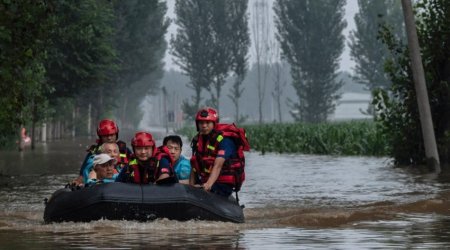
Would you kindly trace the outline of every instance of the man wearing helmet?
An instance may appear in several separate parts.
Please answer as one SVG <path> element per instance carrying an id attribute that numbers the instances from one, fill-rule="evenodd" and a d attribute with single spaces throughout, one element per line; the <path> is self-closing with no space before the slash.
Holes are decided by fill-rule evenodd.
<path id="1" fill-rule="evenodd" d="M 135 158 L 130 161 L 129 165 L 124 167 L 115 181 L 141 184 L 158 183 L 172 183 L 177 182 L 172 166 L 173 166 L 173 160 L 167 147 L 163 146 L 157 148 L 151 134 L 147 132 L 137 132 L 131 142 Z"/>
<path id="2" fill-rule="evenodd" d="M 191 163 L 192 169 L 190 181 L 190 185 L 201 184 L 204 190 L 209 191 L 224 196 L 229 196 L 233 190 L 238 191 L 243 180 L 237 180 L 237 174 L 235 169 L 243 168 L 243 159 L 239 159 L 236 141 L 219 129 L 218 125 L 219 119 L 218 113 L 215 109 L 207 107 L 199 110 L 195 118 L 198 134 L 193 138 L 192 145 L 192 150 L 193 154 L 191 158 Z"/>
<path id="3" fill-rule="evenodd" d="M 89 172 L 93 165 L 93 159 L 95 155 L 101 153 L 101 145 L 104 143 L 116 143 L 119 148 L 119 157 L 117 165 L 122 166 L 128 164 L 128 160 L 131 155 L 131 150 L 128 149 L 125 142 L 118 140 L 119 129 L 115 122 L 109 119 L 104 119 L 99 122 L 97 129 L 97 136 L 98 134 L 97 144 L 91 145 L 85 158 L 81 166 L 79 173 L 79 177 L 72 181 L 72 185 L 78 186 L 84 183 L 83 177 L 84 173 L 89 173 Z"/>

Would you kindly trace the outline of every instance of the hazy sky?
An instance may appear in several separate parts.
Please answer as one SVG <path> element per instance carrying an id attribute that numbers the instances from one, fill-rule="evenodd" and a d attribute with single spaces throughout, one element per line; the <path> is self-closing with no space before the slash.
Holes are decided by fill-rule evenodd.
<path id="1" fill-rule="evenodd" d="M 354 62 L 350 60 L 349 49 L 347 45 L 348 41 L 348 37 L 350 30 L 354 30 L 355 26 L 353 17 L 358 11 L 358 7 L 357 0 L 347 0 L 347 4 L 345 8 L 346 13 L 345 16 L 347 23 L 347 27 L 343 32 L 346 38 L 345 47 L 344 51 L 341 58 L 340 70 L 346 71 L 353 72 L 352 68 L 354 67 Z M 178 69 L 176 65 L 175 66 L 170 55 L 167 50 L 165 58 L 166 65 L 165 66 L 166 69 Z M 167 0 L 168 10 L 167 16 L 174 19 L 174 10 L 173 12 L 175 0 Z M 176 31 L 176 25 L 172 23 L 169 28 L 166 37 L 168 41 L 172 33 L 173 35 Z M 249 0 L 249 10 L 252 10 L 251 5 L 254 0 Z M 253 50 L 250 47 L 250 55 Z M 273 2 L 273 0 L 266 0 L 270 2 Z M 249 19 L 249 24 L 251 21 Z M 250 59 L 251 62 L 251 56 Z"/>

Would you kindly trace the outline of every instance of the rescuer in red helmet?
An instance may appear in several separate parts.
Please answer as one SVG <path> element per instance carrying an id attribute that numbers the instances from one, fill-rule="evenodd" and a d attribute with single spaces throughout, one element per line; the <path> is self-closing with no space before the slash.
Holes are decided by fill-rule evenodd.
<path id="1" fill-rule="evenodd" d="M 134 154 L 134 158 L 130 161 L 129 165 L 124 167 L 115 181 L 141 184 L 158 183 L 173 183 L 178 182 L 174 174 L 173 167 L 173 160 L 167 147 L 166 146 L 156 147 L 155 142 L 150 132 L 137 132 L 131 142 Z"/>
<path id="2" fill-rule="evenodd" d="M 245 159 L 243 151 L 250 150 L 244 129 L 238 128 L 233 124 L 219 124 L 219 116 L 217 110 L 207 107 L 199 110 L 196 115 L 195 120 L 198 133 L 193 139 L 191 144 L 193 154 L 191 158 L 191 163 L 192 169 L 190 181 L 190 185 L 201 184 L 204 190 L 209 191 L 224 196 L 228 196 L 234 191 L 238 192 L 245 178 L 244 168 L 245 164 Z"/>
<path id="3" fill-rule="evenodd" d="M 97 136 L 98 134 L 97 144 L 91 145 L 87 151 L 88 152 L 81 166 L 80 170 L 79 175 L 76 179 L 72 181 L 72 185 L 79 186 L 86 182 L 92 169 L 93 165 L 93 157 L 102 152 L 101 147 L 103 143 L 116 143 L 119 148 L 119 156 L 117 160 L 117 167 L 122 168 L 127 165 L 131 156 L 131 150 L 127 147 L 125 142 L 118 140 L 119 130 L 118 125 L 112 120 L 108 119 L 104 119 L 99 122 L 97 129 Z"/>

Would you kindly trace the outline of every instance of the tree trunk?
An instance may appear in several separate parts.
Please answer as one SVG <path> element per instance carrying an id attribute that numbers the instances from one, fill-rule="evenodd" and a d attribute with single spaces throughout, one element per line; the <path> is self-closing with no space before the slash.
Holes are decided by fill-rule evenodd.
<path id="1" fill-rule="evenodd" d="M 42 125 L 41 132 L 41 139 L 42 143 L 44 143 L 45 145 L 47 138 L 47 123 L 44 122 Z"/>
<path id="2" fill-rule="evenodd" d="M 23 151 L 24 147 L 24 142 L 22 136 L 22 130 L 23 126 L 22 124 L 19 128 L 18 133 L 18 150 L 19 152 Z"/>
<path id="3" fill-rule="evenodd" d="M 37 116 L 37 106 L 35 102 L 33 100 L 32 115 L 32 120 L 31 133 L 30 138 L 31 136 L 31 150 L 34 150 L 35 148 L 35 127 Z"/>
<path id="4" fill-rule="evenodd" d="M 76 106 L 74 106 L 72 114 L 72 119 L 71 134 L 72 138 L 75 138 L 76 132 L 75 124 L 76 116 Z"/>

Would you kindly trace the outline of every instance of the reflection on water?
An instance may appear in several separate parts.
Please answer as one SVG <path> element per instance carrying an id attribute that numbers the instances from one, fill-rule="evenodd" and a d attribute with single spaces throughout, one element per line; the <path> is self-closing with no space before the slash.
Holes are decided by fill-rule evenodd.
<path id="1" fill-rule="evenodd" d="M 405 170 L 392 168 L 387 159 L 381 158 L 267 154 L 263 156 L 254 151 L 247 156 L 247 179 L 239 196 L 245 207 L 246 224 L 194 221 L 182 222 L 163 220 L 145 223 L 129 221 L 99 221 L 88 223 L 74 223 L 44 224 L 42 219 L 44 207 L 43 200 L 76 176 L 85 153 L 83 149 L 89 144 L 86 140 L 50 143 L 40 147 L 34 152 L 0 152 L 0 249 L 27 248 L 129 248 L 170 247 L 222 249 L 312 249 L 316 248 L 349 249 L 391 248 L 402 249 L 438 249 L 446 247 L 450 240 L 450 186 L 445 179 L 436 180 L 434 176 L 418 175 Z"/>

